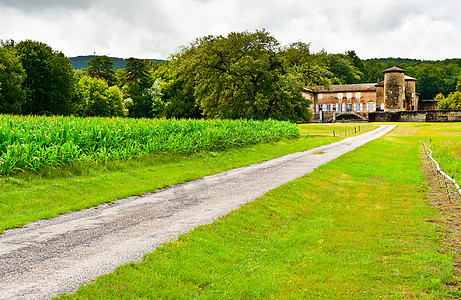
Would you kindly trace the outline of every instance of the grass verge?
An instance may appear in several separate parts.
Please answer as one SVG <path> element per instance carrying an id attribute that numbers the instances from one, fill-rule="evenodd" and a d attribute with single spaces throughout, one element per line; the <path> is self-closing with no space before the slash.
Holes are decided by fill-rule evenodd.
<path id="1" fill-rule="evenodd" d="M 146 256 L 142 263 L 122 266 L 113 273 L 98 278 L 93 284 L 81 287 L 75 295 L 63 295 L 61 299 L 101 299 L 202 298 L 207 299 L 224 298 L 239 299 L 243 298 L 368 299 L 429 299 L 458 298 L 460 294 L 449 289 L 445 285 L 455 282 L 452 255 L 445 247 L 441 235 L 446 229 L 428 220 L 438 219 L 439 214 L 427 201 L 427 186 L 419 158 L 421 149 L 417 139 L 401 137 L 394 133 L 349 153 L 305 176 L 272 191 L 215 222 L 198 228 L 174 241 L 165 244 Z"/>
<path id="2" fill-rule="evenodd" d="M 193 180 L 204 176 L 282 156 L 286 154 L 307 150 L 321 145 L 330 143 L 341 139 L 332 137 L 331 126 L 307 125 L 301 125 L 302 135 L 299 139 L 285 140 L 277 142 L 261 144 L 218 152 L 205 152 L 189 155 L 168 155 L 146 156 L 141 159 L 122 162 L 110 162 L 103 164 L 91 166 L 83 164 L 77 165 L 71 168 L 53 169 L 43 169 L 39 175 L 29 174 L 7 176 L 0 176 L 0 233 L 7 229 L 17 227 L 37 220 L 55 217 L 68 212 L 75 211 L 134 195 L 141 194 L 175 184 Z M 335 125 L 335 128 L 343 128 L 342 125 Z"/>
<path id="3" fill-rule="evenodd" d="M 439 162 L 440 166 L 444 171 L 461 184 L 461 123 L 414 123 L 401 126 L 398 130 L 399 134 L 409 136 L 411 135 L 413 139 L 419 139 L 429 144 L 433 152 L 433 157 Z"/>

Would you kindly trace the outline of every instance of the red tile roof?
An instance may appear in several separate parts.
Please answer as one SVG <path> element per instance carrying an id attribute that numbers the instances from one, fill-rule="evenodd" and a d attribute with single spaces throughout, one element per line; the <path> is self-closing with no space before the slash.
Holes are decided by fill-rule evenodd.
<path id="1" fill-rule="evenodd" d="M 323 86 L 314 87 L 312 91 L 315 93 L 342 92 L 359 92 L 372 91 L 376 91 L 376 83 L 366 83 L 364 84 L 357 84 L 337 85 L 333 85 L 328 88 Z"/>

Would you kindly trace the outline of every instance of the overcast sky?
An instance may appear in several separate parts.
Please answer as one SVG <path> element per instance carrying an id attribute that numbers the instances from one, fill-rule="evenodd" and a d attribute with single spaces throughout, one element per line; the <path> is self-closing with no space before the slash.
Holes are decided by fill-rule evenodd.
<path id="1" fill-rule="evenodd" d="M 48 44 L 55 50 L 61 50 L 66 56 L 89 55 L 95 51 L 99 55 L 107 55 L 126 58 L 130 57 L 166 59 L 169 55 L 196 38 L 206 35 L 225 35 L 233 31 L 252 31 L 265 28 L 283 44 L 299 41 L 310 43 L 313 51 L 324 49 L 330 53 L 342 53 L 354 49 L 361 58 L 395 57 L 425 59 L 461 58 L 461 1 L 457 0 L 250 0 L 36 0 L 0 0 L 0 39 L 20 41 L 27 39 L 37 40 Z"/>

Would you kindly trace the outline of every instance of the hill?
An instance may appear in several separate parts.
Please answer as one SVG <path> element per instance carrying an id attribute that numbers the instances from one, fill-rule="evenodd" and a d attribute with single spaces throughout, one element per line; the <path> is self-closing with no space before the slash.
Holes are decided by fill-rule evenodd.
<path id="1" fill-rule="evenodd" d="M 75 70 L 86 68 L 88 67 L 88 66 L 87 62 L 96 56 L 93 55 L 89 55 L 87 56 L 83 56 L 71 57 L 69 58 L 72 65 Z M 115 63 L 115 70 L 121 69 L 125 67 L 126 63 L 125 59 L 121 58 L 114 57 L 110 57 Z M 158 63 L 163 63 L 166 61 L 164 60 L 152 59 Z"/>
<path id="2" fill-rule="evenodd" d="M 376 61 L 387 64 L 400 65 L 405 64 L 409 64 L 421 62 L 423 61 L 417 59 L 399 58 L 394 58 L 391 57 L 387 58 L 379 58 L 369 59 L 363 60 L 367 62 L 372 61 Z"/>

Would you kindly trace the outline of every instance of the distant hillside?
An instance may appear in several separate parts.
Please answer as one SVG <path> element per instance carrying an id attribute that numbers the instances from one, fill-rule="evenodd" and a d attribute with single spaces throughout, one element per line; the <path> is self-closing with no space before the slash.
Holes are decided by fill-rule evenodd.
<path id="1" fill-rule="evenodd" d="M 71 57 L 69 58 L 72 65 L 75 70 L 86 68 L 88 67 L 88 66 L 87 62 L 96 56 L 93 55 L 89 55 L 87 56 L 83 56 Z M 116 70 L 121 69 L 125 67 L 126 63 L 125 59 L 121 58 L 114 57 L 110 57 L 115 63 L 115 68 Z M 152 59 L 158 63 L 164 63 L 165 61 L 166 60 L 162 60 Z"/>
<path id="2" fill-rule="evenodd" d="M 414 59 L 398 58 L 393 58 L 389 57 L 391 58 L 381 58 L 367 59 L 363 61 L 376 61 L 387 64 L 401 65 L 404 64 L 410 64 L 418 62 L 421 62 L 421 60 Z"/>

